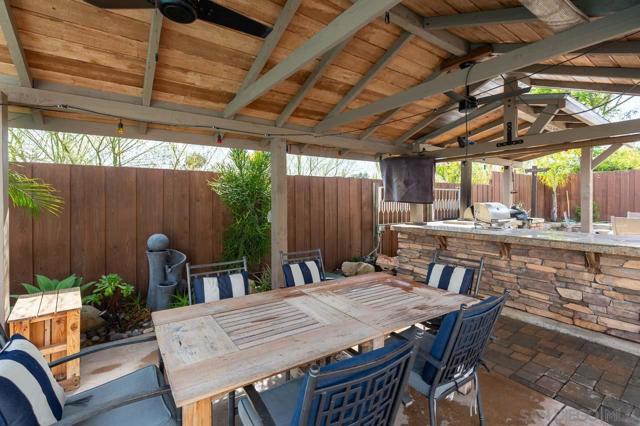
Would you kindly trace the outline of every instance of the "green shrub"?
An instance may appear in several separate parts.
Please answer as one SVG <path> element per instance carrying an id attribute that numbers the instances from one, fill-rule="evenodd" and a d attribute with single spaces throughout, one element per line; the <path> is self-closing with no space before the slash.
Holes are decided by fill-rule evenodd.
<path id="1" fill-rule="evenodd" d="M 600 212 L 599 207 L 594 201 L 593 204 L 593 221 L 596 222 L 600 220 Z M 576 221 L 580 221 L 581 219 L 581 207 L 577 206 L 575 210 L 576 220 Z"/>
<path id="2" fill-rule="evenodd" d="M 176 308 L 183 307 L 191 305 L 190 304 L 189 296 L 187 292 L 183 292 L 185 293 L 177 293 L 172 296 L 172 301 L 170 305 L 170 308 Z"/>
<path id="3" fill-rule="evenodd" d="M 265 292 L 271 290 L 271 281 L 272 275 L 270 267 L 267 266 L 262 272 L 254 275 L 254 279 L 250 281 L 251 293 L 256 293 Z"/>
<path id="4" fill-rule="evenodd" d="M 224 260 L 235 260 L 246 256 L 252 268 L 258 268 L 270 246 L 270 224 L 267 217 L 271 207 L 270 154 L 263 152 L 249 152 L 245 150 L 233 149 L 229 155 L 229 162 L 222 165 L 216 180 L 209 182 L 210 187 L 220 198 L 232 215 L 233 221 L 225 233 L 224 242 Z"/>
<path id="5" fill-rule="evenodd" d="M 121 300 L 127 299 L 133 295 L 135 289 L 132 285 L 127 283 L 117 274 L 113 274 L 103 275 L 98 281 L 93 291 L 93 294 L 87 297 L 87 303 L 94 305 L 113 313 L 117 311 Z"/>
<path id="6" fill-rule="evenodd" d="M 81 292 L 86 290 L 95 284 L 95 282 L 90 282 L 83 284 L 83 278 L 73 274 L 62 280 L 52 279 L 43 275 L 35 275 L 36 280 L 34 284 L 24 283 L 21 284 L 28 294 L 32 294 L 53 291 L 78 287 Z"/>

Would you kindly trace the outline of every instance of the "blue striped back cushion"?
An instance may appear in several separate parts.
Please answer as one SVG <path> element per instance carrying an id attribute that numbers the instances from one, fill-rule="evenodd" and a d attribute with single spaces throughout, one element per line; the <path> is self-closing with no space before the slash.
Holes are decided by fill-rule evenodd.
<path id="1" fill-rule="evenodd" d="M 203 303 L 216 301 L 231 298 L 243 296 L 249 294 L 248 274 L 245 270 L 241 272 L 233 274 L 225 274 L 214 277 L 198 277 L 194 278 L 193 283 L 195 298 L 195 303 Z"/>
<path id="2" fill-rule="evenodd" d="M 428 272 L 426 282 L 429 286 L 438 288 L 461 294 L 468 294 L 471 290 L 474 274 L 475 273 L 474 269 L 446 265 L 435 263 L 431 263 L 428 268 Z"/>
<path id="3" fill-rule="evenodd" d="M 31 426 L 35 425 L 48 426 L 61 419 L 65 400 L 64 391 L 56 381 L 44 358 L 38 349 L 21 335 L 14 335 L 0 352 L 0 424 L 5 424 L 13 426 Z"/>
<path id="4" fill-rule="evenodd" d="M 287 264 L 283 265 L 283 270 L 285 278 L 285 283 L 286 287 L 291 287 L 325 281 L 325 277 L 317 260 L 311 260 L 303 262 Z"/>

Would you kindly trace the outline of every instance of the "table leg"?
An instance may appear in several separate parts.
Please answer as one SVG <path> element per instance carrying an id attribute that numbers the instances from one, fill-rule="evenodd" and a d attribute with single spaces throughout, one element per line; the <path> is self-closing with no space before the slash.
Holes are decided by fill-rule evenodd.
<path id="1" fill-rule="evenodd" d="M 359 352 L 362 353 L 367 352 L 384 347 L 384 344 L 385 340 L 384 336 L 379 336 L 369 341 L 359 345 Z"/>
<path id="2" fill-rule="evenodd" d="M 183 426 L 213 426 L 212 399 L 207 398 L 182 407 Z"/>

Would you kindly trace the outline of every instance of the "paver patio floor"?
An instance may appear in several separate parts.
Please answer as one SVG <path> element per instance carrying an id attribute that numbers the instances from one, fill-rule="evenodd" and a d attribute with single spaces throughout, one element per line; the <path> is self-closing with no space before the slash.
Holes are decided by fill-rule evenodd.
<path id="1" fill-rule="evenodd" d="M 481 371 L 480 375 L 487 425 L 540 426 L 605 426 L 606 424 L 574 408 L 558 398 L 554 399 L 504 376 L 508 371 L 496 367 L 491 373 Z M 157 348 L 153 342 L 144 344 L 116 349 L 91 355 L 84 358 L 81 365 L 82 385 L 79 391 L 86 389 L 120 376 L 150 363 L 157 363 Z M 439 426 L 474 426 L 478 424 L 477 415 L 471 415 L 474 396 L 472 392 L 467 395 L 456 395 L 453 401 L 442 401 L 438 403 L 438 414 Z M 420 395 L 412 394 L 416 402 L 407 408 L 402 407 L 394 425 L 424 426 L 428 424 L 428 401 Z M 217 401 L 214 409 L 216 426 L 224 426 L 226 419 L 226 401 Z M 501 322 L 500 330 L 521 329 L 507 319 Z M 284 379 L 277 377 L 264 382 L 259 387 L 272 386 Z M 494 349 L 491 353 L 505 354 Z M 501 330 L 500 335 L 506 336 L 507 332 Z M 521 370 L 521 366 L 509 375 Z"/>
<path id="2" fill-rule="evenodd" d="M 604 420 L 616 426 L 640 425 L 640 367 L 639 358 L 631 354 L 597 344 L 586 340 L 552 331 L 503 316 L 499 321 L 494 334 L 498 339 L 490 345 L 485 357 L 493 371 L 508 377 L 561 402 Z"/>

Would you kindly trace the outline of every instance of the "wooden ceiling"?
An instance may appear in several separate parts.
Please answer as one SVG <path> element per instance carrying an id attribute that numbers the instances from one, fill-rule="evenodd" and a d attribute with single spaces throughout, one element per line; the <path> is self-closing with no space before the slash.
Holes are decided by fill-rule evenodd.
<path id="1" fill-rule="evenodd" d="M 138 98 L 142 97 L 152 12 L 148 10 L 103 10 L 79 0 L 10 0 L 12 15 L 36 87 L 44 82 L 84 88 Z M 205 109 L 220 115 L 239 90 L 264 41 L 229 29 L 200 21 L 189 25 L 180 25 L 165 19 L 162 27 L 151 104 L 168 103 Z M 284 125 L 312 128 L 319 123 L 383 56 L 405 31 L 380 17 L 359 30 L 327 68 Z M 452 54 L 414 35 L 349 105 L 348 109 L 357 108 L 420 84 L 439 70 Z M 266 73 L 326 26 L 353 4 L 351 0 L 303 0 L 262 71 Z M 449 29 L 451 33 L 473 44 L 531 43 L 553 35 L 541 21 Z M 274 122 L 302 86 L 321 59 L 317 58 L 239 111 L 239 116 Z M 409 104 L 394 114 L 386 125 L 379 126 L 370 138 L 391 144 L 437 108 L 451 102 L 450 97 L 442 94 Z M 405 0 L 402 4 L 414 12 L 427 17 L 521 6 L 516 0 Z M 269 25 L 275 24 L 286 0 L 218 0 L 221 4 Z M 640 68 L 640 55 L 587 54 L 563 64 L 571 66 Z M 635 84 L 635 79 L 542 75 L 538 78 L 586 82 Z M 0 74 L 16 77 L 17 73 L 4 37 L 0 34 Z M 375 115 L 336 129 L 354 137 L 376 120 Z M 409 142 L 459 117 L 454 111 L 416 133 Z M 471 130 L 500 119 L 501 109 L 468 123 Z M 442 144 L 454 139 L 465 130 L 457 128 L 430 142 Z M 479 133 L 478 138 L 501 134 L 501 127 Z M 545 63 L 559 63 L 572 57 L 563 56 L 551 59 Z M 103 121 L 87 115 L 75 114 L 72 118 Z M 45 112 L 45 116 L 70 116 L 66 113 Z M 498 80 L 493 91 L 501 90 Z M 640 35 L 630 39 L 640 40 Z"/>

